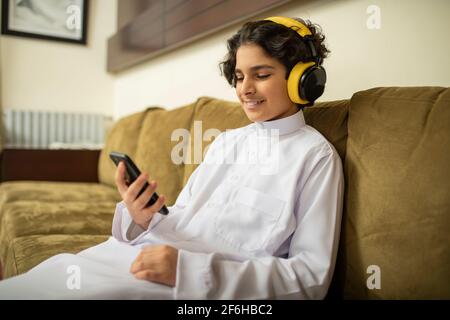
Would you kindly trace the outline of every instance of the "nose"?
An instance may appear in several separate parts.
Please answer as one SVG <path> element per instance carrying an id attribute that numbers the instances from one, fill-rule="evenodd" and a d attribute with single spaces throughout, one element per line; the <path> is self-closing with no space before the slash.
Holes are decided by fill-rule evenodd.
<path id="1" fill-rule="evenodd" d="M 242 81 L 241 87 L 240 90 L 241 95 L 247 96 L 250 95 L 255 94 L 256 90 L 254 84 L 254 83 L 249 77 L 245 77 Z"/>

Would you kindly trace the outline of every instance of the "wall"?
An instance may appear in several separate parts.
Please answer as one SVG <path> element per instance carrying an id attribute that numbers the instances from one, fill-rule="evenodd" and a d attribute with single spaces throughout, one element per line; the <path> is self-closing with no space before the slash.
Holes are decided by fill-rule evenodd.
<path id="1" fill-rule="evenodd" d="M 83 46 L 50 41 L 6 36 L 0 36 L 0 96 L 2 108 L 77 111 L 101 113 L 118 117 L 140 110 L 150 105 L 160 105 L 171 109 L 193 101 L 198 97 L 204 95 L 232 100 L 236 100 L 234 92 L 220 75 L 218 64 L 226 52 L 225 41 L 240 27 L 239 23 L 213 35 L 117 74 L 107 74 L 106 69 L 106 39 L 116 31 L 117 21 L 117 0 L 91 0 L 89 18 L 88 46 Z M 327 43 L 332 52 L 325 62 L 329 78 L 326 91 L 321 100 L 330 100 L 348 98 L 356 91 L 376 86 L 407 85 L 450 85 L 450 62 L 448 55 L 450 48 L 446 33 L 450 26 L 447 16 L 450 8 L 449 0 L 372 0 L 317 0 L 301 0 L 286 5 L 255 18 L 263 18 L 270 15 L 298 16 L 308 18 L 321 25 L 327 37 Z M 381 11 L 381 28 L 377 30 L 368 30 L 366 22 L 370 15 L 366 11 L 369 5 L 377 5 Z"/>
<path id="2" fill-rule="evenodd" d="M 116 31 L 117 0 L 91 0 L 89 9 L 88 32 L 88 42 L 87 46 L 52 41 L 2 35 L 0 39 L 1 75 L 1 104 L 4 109 L 13 108 L 11 109 L 74 111 L 112 115 L 114 100 L 114 76 L 106 72 L 106 39 Z"/>
<path id="3" fill-rule="evenodd" d="M 371 0 L 306 1 L 302 0 L 285 5 L 255 18 L 262 18 L 272 15 L 298 16 L 309 19 L 321 25 L 327 37 L 327 42 L 332 53 L 324 64 L 328 73 L 328 83 L 326 91 L 321 100 L 329 100 L 349 98 L 356 91 L 377 86 L 416 86 L 431 85 L 450 86 L 450 62 L 448 55 L 450 44 L 446 39 L 449 28 L 448 15 L 450 4 L 449 0 Z M 226 52 L 225 41 L 239 28 L 240 23 L 212 36 L 129 69 L 116 75 L 114 94 L 114 114 L 116 118 L 142 109 L 150 105 L 160 105 L 170 109 L 194 101 L 198 96 L 207 95 L 236 101 L 234 92 L 220 75 L 218 64 Z M 366 22 L 373 14 L 365 12 L 370 5 L 376 5 L 381 11 L 381 29 L 368 29 Z"/>

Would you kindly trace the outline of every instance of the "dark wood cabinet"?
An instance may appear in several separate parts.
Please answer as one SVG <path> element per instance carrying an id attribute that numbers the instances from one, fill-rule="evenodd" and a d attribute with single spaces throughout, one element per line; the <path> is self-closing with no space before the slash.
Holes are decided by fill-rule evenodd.
<path id="1" fill-rule="evenodd" d="M 100 150 L 68 150 L 36 149 L 3 149 L 0 155 L 0 181 L 26 180 L 88 182 L 98 182 L 98 173 L 97 169 L 99 160 Z"/>

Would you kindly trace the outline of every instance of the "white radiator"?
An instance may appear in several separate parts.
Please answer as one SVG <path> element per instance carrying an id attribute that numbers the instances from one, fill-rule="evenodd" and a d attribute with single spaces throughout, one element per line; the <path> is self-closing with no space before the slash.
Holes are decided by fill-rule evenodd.
<path id="1" fill-rule="evenodd" d="M 112 121 L 111 118 L 100 114 L 74 113 L 43 111 L 29 111 L 6 109 L 4 112 L 4 119 L 6 135 L 6 147 L 13 148 L 29 148 L 36 149 L 59 148 L 101 148 L 104 142 L 105 132 Z"/>

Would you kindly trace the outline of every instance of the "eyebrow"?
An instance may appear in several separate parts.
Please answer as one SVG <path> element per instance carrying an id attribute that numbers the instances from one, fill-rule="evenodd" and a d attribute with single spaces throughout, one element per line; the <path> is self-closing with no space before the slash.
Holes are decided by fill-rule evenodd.
<path id="1" fill-rule="evenodd" d="M 276 69 L 272 66 L 268 65 L 257 65 L 250 68 L 251 71 L 257 71 L 261 69 Z M 236 68 L 235 71 L 235 73 L 242 73 L 242 71 L 240 69 Z"/>

